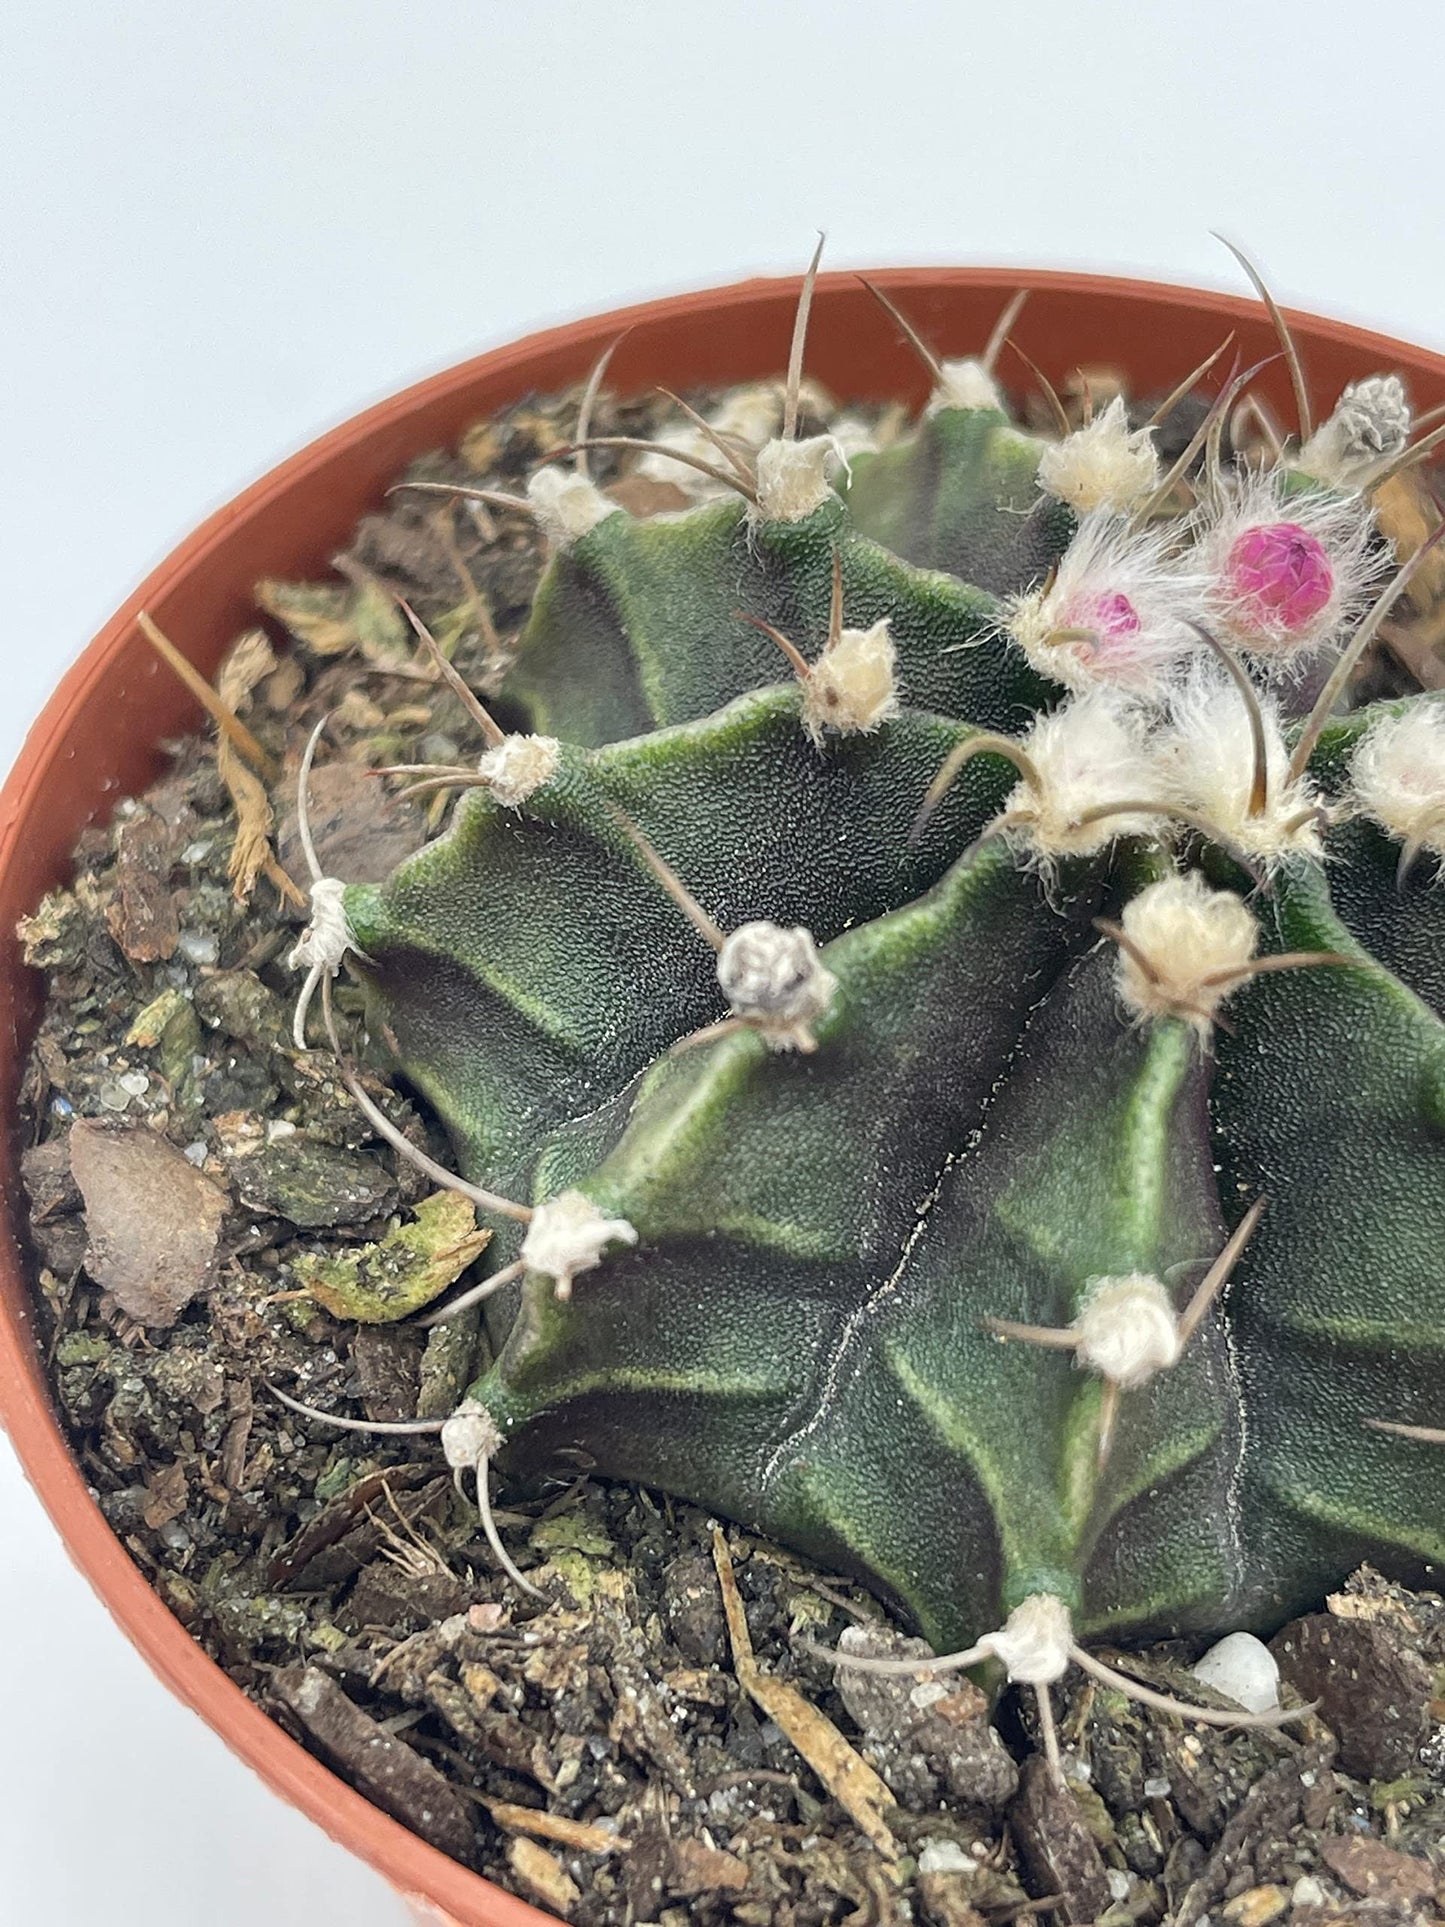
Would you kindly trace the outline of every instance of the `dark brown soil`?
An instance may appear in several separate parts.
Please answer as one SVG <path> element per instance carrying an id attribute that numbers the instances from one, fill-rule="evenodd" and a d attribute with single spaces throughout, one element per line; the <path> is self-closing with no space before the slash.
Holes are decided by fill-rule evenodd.
<path id="1" fill-rule="evenodd" d="M 635 1922 L 854 1923 L 911 1919 L 955 1927 L 1037 1914 L 1072 1922 L 1410 1922 L 1437 1919 L 1445 1874 L 1445 1604 L 1363 1575 L 1276 1641 L 1287 1681 L 1321 1710 L 1285 1736 L 1196 1729 L 1073 1679 L 1058 1689 L 1071 1790 L 1055 1790 L 1034 1747 L 1031 1708 L 1005 1696 L 995 1723 L 969 1683 L 841 1679 L 811 1650 L 859 1623 L 876 1651 L 912 1650 L 872 1599 L 674 1501 L 567 1469 L 540 1485 L 499 1487 L 500 1524 L 512 1555 L 546 1596 L 540 1607 L 503 1580 L 430 1440 L 342 1434 L 283 1409 L 267 1383 L 339 1412 L 390 1420 L 446 1414 L 475 1373 L 486 1338 L 466 1320 L 426 1332 L 333 1319 L 301 1278 L 378 1237 L 431 1187 L 368 1130 L 323 1051 L 298 1055 L 287 1035 L 294 982 L 283 961 L 300 923 L 265 873 L 240 903 L 228 872 L 237 819 L 213 743 L 179 743 L 170 775 L 81 842 L 72 886 L 49 897 L 25 927 L 31 960 L 49 973 L 50 1000 L 26 1080 L 24 1124 L 41 1327 L 59 1411 L 106 1517 L 167 1604 L 243 1689 L 373 1800 L 469 1867 L 587 1927 Z M 288 612 L 301 639 L 234 699 L 275 764 L 276 857 L 299 877 L 291 797 L 301 745 L 323 711 L 334 715 L 314 791 L 324 866 L 357 881 L 380 875 L 427 834 L 426 818 L 366 771 L 391 761 L 457 761 L 475 746 L 456 700 L 405 665 L 385 615 L 270 589 L 266 609 Z M 363 524 L 344 569 L 352 598 L 379 581 L 438 624 L 464 600 L 454 659 L 477 688 L 494 691 L 541 568 L 531 524 L 499 510 L 489 524 L 446 497 L 412 495 Z M 515 490 L 539 453 L 571 437 L 574 398 L 517 409 L 415 472 Z M 759 1704 L 726 1623 L 721 1575 L 734 1571 L 757 1661 L 788 1701 L 776 1718 Z M 1130 1659 L 1148 1680 L 1199 1697 L 1182 1648 Z M 397 1123 L 444 1159 L 435 1128 L 377 1075 L 372 1087 Z M 800 1696 L 829 1722 L 807 1765 L 785 1731 Z M 847 1791 L 856 1754 L 883 1779 L 882 1803 L 863 1811 Z M 603 411 L 602 427 L 651 432 L 662 404 Z M 340 992 L 348 1036 L 358 1006 Z"/>

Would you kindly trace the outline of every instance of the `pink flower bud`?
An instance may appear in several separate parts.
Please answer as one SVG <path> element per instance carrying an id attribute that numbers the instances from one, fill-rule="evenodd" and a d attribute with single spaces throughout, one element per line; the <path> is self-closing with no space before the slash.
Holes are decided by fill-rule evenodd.
<path id="1" fill-rule="evenodd" d="M 1093 665 L 1106 673 L 1119 667 L 1132 664 L 1136 651 L 1129 647 L 1129 640 L 1139 634 L 1142 624 L 1134 604 L 1126 594 L 1116 590 L 1074 595 L 1065 603 L 1061 612 L 1061 627 L 1088 633 L 1090 640 L 1073 644 L 1079 661 Z"/>
<path id="2" fill-rule="evenodd" d="M 1141 626 L 1140 618 L 1132 602 L 1121 592 L 1115 591 L 1102 594 L 1092 600 L 1091 606 L 1077 626 L 1090 628 L 1106 641 L 1137 633 Z"/>
<path id="3" fill-rule="evenodd" d="M 1328 605 L 1335 588 L 1335 574 L 1327 550 L 1315 536 L 1295 522 L 1261 524 L 1246 529 L 1230 544 L 1225 567 L 1227 592 L 1244 624 L 1265 634 L 1288 638 L 1301 636 Z"/>

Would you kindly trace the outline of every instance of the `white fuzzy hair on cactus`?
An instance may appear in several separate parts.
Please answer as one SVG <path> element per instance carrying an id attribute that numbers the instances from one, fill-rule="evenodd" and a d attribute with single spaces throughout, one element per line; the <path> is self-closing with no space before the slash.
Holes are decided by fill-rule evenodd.
<path id="1" fill-rule="evenodd" d="M 1046 863 L 1057 856 L 1093 854 L 1119 836 L 1154 834 L 1161 822 L 1153 812 L 1115 810 L 1119 803 L 1162 796 L 1156 760 L 1137 713 L 1095 690 L 1037 719 L 1021 747 L 1029 771 L 1008 797 L 1001 825 L 1010 839 Z"/>
<path id="2" fill-rule="evenodd" d="M 1140 530 L 1124 516 L 1100 510 L 1085 516 L 1052 577 L 1040 587 L 1013 599 L 1006 612 L 1007 630 L 1037 671 L 1079 693 L 1103 686 L 1139 698 L 1157 699 L 1165 693 L 1171 676 L 1201 645 L 1188 620 L 1199 612 L 1207 584 L 1192 566 L 1189 554 L 1177 555 L 1172 534 Z"/>
<path id="3" fill-rule="evenodd" d="M 1211 889 L 1197 871 L 1158 880 L 1134 896 L 1124 907 L 1117 977 L 1119 998 L 1131 1016 L 1145 1021 L 1183 1017 L 1206 1035 L 1219 1005 L 1240 980 L 1230 974 L 1245 970 L 1255 955 L 1259 937 L 1258 923 L 1246 904 L 1232 891 Z"/>
<path id="4" fill-rule="evenodd" d="M 1172 696 L 1170 728 L 1159 749 L 1160 767 L 1170 794 L 1209 822 L 1243 853 L 1272 862 L 1292 853 L 1321 857 L 1320 798 L 1307 777 L 1291 779 L 1289 757 L 1276 704 L 1268 695 L 1256 695 L 1252 711 L 1239 688 L 1212 665 L 1196 665 Z"/>
<path id="5" fill-rule="evenodd" d="M 1367 730 L 1354 753 L 1351 766 L 1352 789 L 1359 810 L 1405 844 L 1407 852 L 1431 851 L 1445 858 L 1445 705 L 1444 701 L 1381 719 Z"/>
<path id="6" fill-rule="evenodd" d="M 1331 494 L 1314 487 L 1289 486 L 1281 472 L 1239 471 L 1203 502 L 1193 522 L 1196 567 L 1206 579 L 1203 614 L 1225 637 L 1264 665 L 1293 664 L 1327 647 L 1361 613 L 1389 566 L 1372 541 L 1374 525 L 1370 508 L 1362 496 Z"/>
<path id="7" fill-rule="evenodd" d="M 1149 499 L 1160 484 L 1159 466 L 1151 428 L 1130 429 L 1124 398 L 1117 395 L 1097 418 L 1060 441 L 1046 446 L 1038 465 L 1039 486 L 1083 515 L 1099 509 L 1118 512 L 1133 511 Z"/>

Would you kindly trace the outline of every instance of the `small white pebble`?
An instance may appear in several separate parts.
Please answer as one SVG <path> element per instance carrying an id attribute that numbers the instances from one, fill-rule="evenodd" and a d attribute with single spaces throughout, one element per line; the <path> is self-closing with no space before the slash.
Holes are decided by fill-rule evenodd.
<path id="1" fill-rule="evenodd" d="M 215 965 L 219 955 L 219 941 L 215 933 L 196 930 L 182 930 L 178 937 L 177 946 L 184 956 L 194 965 L 203 966 Z"/>
<path id="2" fill-rule="evenodd" d="M 1171 1791 L 1171 1782 L 1165 1777 L 1156 1776 L 1145 1779 L 1143 1791 L 1146 1797 L 1153 1799 L 1160 1799 L 1168 1797 Z"/>
<path id="3" fill-rule="evenodd" d="M 298 1133 L 295 1123 L 285 1119 L 273 1119 L 268 1122 L 266 1128 L 267 1142 L 274 1143 L 294 1136 Z"/>
<path id="4" fill-rule="evenodd" d="M 924 1710 L 949 1695 L 951 1688 L 938 1678 L 917 1684 L 909 1694 L 909 1701 L 917 1709 Z"/>
<path id="5" fill-rule="evenodd" d="M 1114 1901 L 1121 1902 L 1128 1898 L 1130 1887 L 1129 1877 L 1123 1870 L 1110 1868 L 1105 1872 L 1111 1895 Z"/>
<path id="6" fill-rule="evenodd" d="M 1291 1903 L 1294 1908 L 1316 1907 L 1324 1905 L 1326 1901 L 1326 1894 L 1322 1883 L 1313 1876 L 1304 1875 L 1297 1880 L 1291 1891 Z"/>
<path id="7" fill-rule="evenodd" d="M 208 1154 L 208 1147 L 205 1140 L 196 1140 L 185 1147 L 183 1154 L 188 1161 L 198 1168 L 204 1165 Z"/>
<path id="8" fill-rule="evenodd" d="M 931 1839 L 924 1844 L 918 1856 L 917 1866 L 919 1874 L 948 1873 L 974 1873 L 978 1871 L 978 1862 L 955 1841 L 947 1839 Z"/>
<path id="9" fill-rule="evenodd" d="M 1279 1668 L 1268 1648 L 1253 1634 L 1236 1631 L 1213 1645 L 1192 1669 L 1194 1677 L 1253 1713 L 1268 1712 L 1278 1705 Z"/>
<path id="10" fill-rule="evenodd" d="M 122 1090 L 132 1097 L 137 1098 L 144 1096 L 150 1088 L 150 1078 L 145 1072 L 137 1070 L 120 1075 L 116 1080 Z"/>

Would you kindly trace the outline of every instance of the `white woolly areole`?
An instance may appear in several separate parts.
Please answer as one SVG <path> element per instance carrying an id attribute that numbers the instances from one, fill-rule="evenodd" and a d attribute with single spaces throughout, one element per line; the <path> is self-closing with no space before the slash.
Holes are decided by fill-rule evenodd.
<path id="1" fill-rule="evenodd" d="M 1239 689 L 1220 671 L 1202 666 L 1194 671 L 1175 695 L 1171 708 L 1171 726 L 1159 748 L 1160 766 L 1170 793 L 1202 816 L 1247 855 L 1271 861 L 1296 852 L 1318 858 L 1323 854 L 1318 822 L 1304 813 L 1319 805 L 1319 798 L 1307 776 L 1292 784 L 1288 777 L 1289 757 L 1275 704 L 1267 694 L 1258 694 L 1264 729 L 1267 800 L 1261 813 L 1248 813 L 1255 760 L 1250 718 Z"/>
<path id="2" fill-rule="evenodd" d="M 890 635 L 889 620 L 885 616 L 867 630 L 845 628 L 813 664 L 803 687 L 803 720 L 813 742 L 818 743 L 827 728 L 844 733 L 869 733 L 898 712 L 895 678 L 896 650 Z"/>
<path id="3" fill-rule="evenodd" d="M 1083 514 L 1099 509 L 1129 511 L 1144 503 L 1159 485 L 1160 476 L 1151 427 L 1131 430 L 1122 396 L 1116 396 L 1095 420 L 1059 442 L 1047 445 L 1039 463 L 1038 478 L 1041 488 Z"/>
<path id="4" fill-rule="evenodd" d="M 503 1445 L 503 1437 L 490 1413 L 478 1401 L 467 1399 L 449 1416 L 441 1428 L 440 1441 L 446 1464 L 452 1471 L 473 1470 L 484 1459 L 490 1459 Z"/>
<path id="5" fill-rule="evenodd" d="M 1010 1681 L 1042 1686 L 1060 1679 L 1070 1664 L 1073 1635 L 1071 1616 L 1063 1601 L 1049 1593 L 1029 1594 L 1009 1616 L 1003 1628 L 980 1639 L 977 1645 L 995 1655 L 1004 1665 Z"/>
<path id="6" fill-rule="evenodd" d="M 1445 702 L 1419 704 L 1399 716 L 1385 718 L 1371 726 L 1355 749 L 1351 767 L 1352 788 L 1357 806 L 1392 836 L 1445 856 Z"/>
<path id="7" fill-rule="evenodd" d="M 1253 1634 L 1237 1632 L 1226 1636 L 1210 1648 L 1191 1670 L 1196 1679 L 1253 1713 L 1269 1713 L 1278 1708 L 1280 1673 L 1278 1664 L 1268 1647 Z"/>
<path id="8" fill-rule="evenodd" d="M 592 1201 L 578 1190 L 567 1190 L 535 1208 L 518 1255 L 526 1269 L 554 1279 L 557 1298 L 569 1298 L 574 1277 L 597 1267 L 607 1246 L 616 1243 L 635 1245 L 639 1234 L 627 1220 L 606 1218 Z"/>
<path id="9" fill-rule="evenodd" d="M 1180 664 L 1198 653 L 1202 644 L 1187 620 L 1197 614 L 1208 583 L 1192 566 L 1192 557 L 1173 554 L 1169 534 L 1137 530 L 1126 517 L 1103 510 L 1085 515 L 1051 579 L 1041 587 L 1010 600 L 1005 619 L 1009 634 L 1040 673 L 1078 692 L 1104 687 L 1142 698 L 1159 698 Z"/>
<path id="10" fill-rule="evenodd" d="M 1316 430 L 1299 455 L 1297 465 L 1301 471 L 1331 486 L 1349 486 L 1364 479 L 1375 465 L 1400 453 L 1407 444 L 1412 426 L 1412 415 L 1403 382 L 1397 374 L 1373 376 L 1345 387 L 1332 415 Z"/>
<path id="11" fill-rule="evenodd" d="M 928 401 L 926 413 L 930 415 L 946 409 L 1003 409 L 1003 400 L 1001 390 L 991 374 L 978 358 L 963 358 L 941 362 L 941 378 Z"/>
<path id="12" fill-rule="evenodd" d="M 1311 487 L 1285 492 L 1286 477 L 1279 471 L 1239 471 L 1200 507 L 1191 525 L 1196 539 L 1192 566 L 1205 577 L 1201 620 L 1237 647 L 1266 662 L 1293 663 L 1325 647 L 1362 612 L 1390 566 L 1371 546 L 1373 522 L 1370 506 L 1360 494 L 1332 494 Z M 1268 552 L 1271 540 L 1286 545 L 1272 559 Z"/>
<path id="13" fill-rule="evenodd" d="M 763 443 L 776 434 L 782 419 L 783 393 L 779 383 L 751 384 L 732 393 L 708 418 L 709 424 L 723 441 L 737 445 L 740 456 L 752 458 Z M 724 485 L 686 463 L 650 451 L 639 459 L 635 472 L 655 481 L 668 483 L 698 501 L 728 493 Z M 725 471 L 729 465 L 714 441 L 697 426 L 691 425 L 659 434 L 658 441 L 683 455 L 697 458 Z"/>
<path id="14" fill-rule="evenodd" d="M 824 435 L 801 440 L 775 438 L 766 442 L 757 452 L 757 516 L 764 521 L 790 523 L 809 516 L 833 494 L 826 475 L 834 447 L 831 436 Z"/>
<path id="15" fill-rule="evenodd" d="M 1022 747 L 1039 775 L 1040 788 L 1022 780 L 1009 795 L 1004 811 L 1008 836 L 1045 857 L 1093 854 L 1121 836 L 1155 834 L 1161 823 L 1154 814 L 1122 813 L 1080 826 L 1077 819 L 1089 810 L 1127 801 L 1155 799 L 1165 794 L 1138 715 L 1097 691 L 1078 697 L 1035 722 Z"/>
<path id="16" fill-rule="evenodd" d="M 558 766 L 560 747 L 556 738 L 519 734 L 509 736 L 500 744 L 484 752 L 477 763 L 477 770 L 498 802 L 508 808 L 517 808 L 553 777 Z"/>
<path id="17" fill-rule="evenodd" d="M 354 948 L 354 940 L 345 911 L 344 900 L 346 885 L 338 879 L 325 877 L 316 880 L 310 887 L 310 922 L 290 953 L 288 961 L 291 968 L 336 972 L 349 951 Z"/>
<path id="18" fill-rule="evenodd" d="M 1204 980 L 1217 972 L 1239 970 L 1254 958 L 1260 930 L 1251 910 L 1232 891 L 1211 889 L 1198 872 L 1165 878 L 1146 887 L 1124 906 L 1121 926 L 1149 964 L 1147 971 L 1127 948 L 1119 947 L 1116 982 L 1121 1001 L 1133 1016 L 1148 1019 L 1183 1017 L 1202 1034 L 1208 1030 L 1217 1008 L 1239 982 L 1209 983 Z"/>
<path id="19" fill-rule="evenodd" d="M 1176 1365 L 1182 1350 L 1176 1311 L 1162 1283 L 1150 1274 L 1134 1273 L 1095 1281 L 1072 1327 L 1078 1338 L 1075 1355 L 1077 1363 L 1129 1391 L 1144 1385 L 1158 1372 Z"/>
<path id="20" fill-rule="evenodd" d="M 828 1011 L 838 982 L 823 964 L 812 934 L 803 927 L 783 927 L 765 919 L 739 925 L 725 940 L 718 957 L 717 979 L 734 1015 L 757 1028 L 771 1048 L 783 1051 L 807 1046 L 808 1026 Z"/>
<path id="21" fill-rule="evenodd" d="M 607 497 L 587 478 L 571 470 L 549 466 L 536 470 L 527 480 L 526 491 L 544 535 L 553 549 L 566 549 L 611 515 L 623 512 L 618 504 Z"/>

